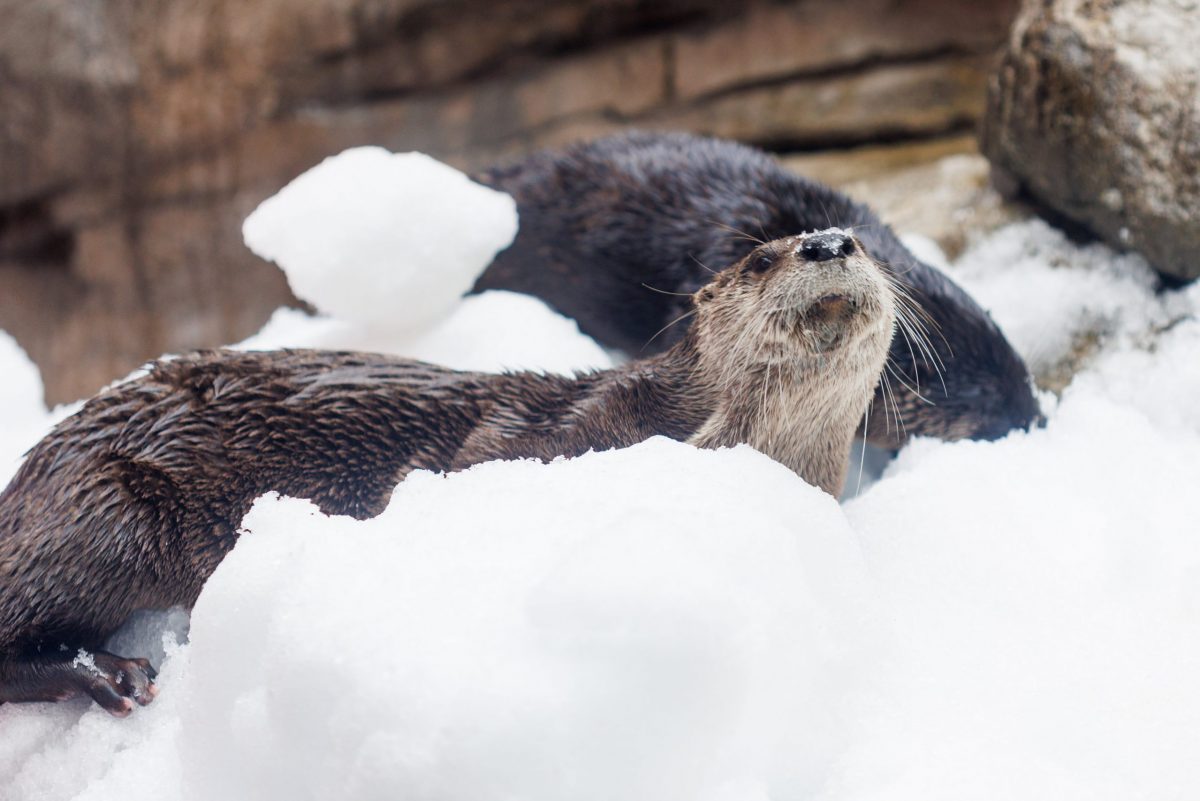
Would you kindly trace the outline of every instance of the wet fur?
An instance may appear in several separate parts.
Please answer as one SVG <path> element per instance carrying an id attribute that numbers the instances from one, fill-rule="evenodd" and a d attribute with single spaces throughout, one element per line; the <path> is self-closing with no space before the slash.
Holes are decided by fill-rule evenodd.
<path id="1" fill-rule="evenodd" d="M 395 485 L 411 470 L 453 471 L 490 459 L 526 457 L 546 459 L 632 445 L 657 434 L 710 447 L 749 442 L 833 494 L 840 492 L 850 437 L 867 404 L 891 339 L 892 297 L 883 273 L 863 255 L 815 266 L 799 263 L 794 241 L 764 245 L 754 268 L 750 258 L 722 273 L 694 298 L 697 324 L 668 351 L 614 369 L 577 376 L 468 373 L 383 355 L 307 351 L 251 352 L 210 351 L 155 363 L 146 375 L 105 390 L 60 424 L 31 451 L 0 499 L 0 700 L 55 700 L 86 692 L 115 714 L 128 714 L 130 693 L 142 704 L 153 698 L 152 673 L 114 655 L 98 655 L 111 680 L 102 683 L 70 661 L 78 648 L 95 649 L 136 610 L 193 604 L 204 583 L 237 540 L 239 523 L 256 497 L 270 491 L 313 500 L 326 513 L 368 518 L 382 512 Z M 853 314 L 806 318 L 800 311 L 831 290 L 853 297 Z M 137 688 L 119 687 L 118 675 L 139 676 Z M 821 325 L 838 329 L 832 344 L 820 338 Z"/>
<path id="2" fill-rule="evenodd" d="M 535 294 L 578 322 L 583 330 L 605 344 L 638 356 L 668 348 L 686 329 L 688 320 L 655 337 L 657 331 L 687 312 L 686 298 L 709 280 L 712 268 L 736 262 L 761 242 L 834 226 L 851 227 L 872 257 L 886 264 L 924 314 L 928 353 L 912 339 L 917 332 L 900 332 L 891 344 L 891 392 L 881 383 L 865 430 L 872 444 L 894 448 L 913 435 L 990 439 L 1027 426 L 1039 416 L 1026 367 L 984 310 L 940 271 L 916 259 L 870 209 L 825 186 L 785 170 L 763 152 L 731 142 L 682 134 L 629 133 L 540 153 L 479 173 L 477 180 L 513 195 L 518 205 L 521 226 L 514 244 L 501 254 L 479 280 L 475 289 L 508 289 Z"/>

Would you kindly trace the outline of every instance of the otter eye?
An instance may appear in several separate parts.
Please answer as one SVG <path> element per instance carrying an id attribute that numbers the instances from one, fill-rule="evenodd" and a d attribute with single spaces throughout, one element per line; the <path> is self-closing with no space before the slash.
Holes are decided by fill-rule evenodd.
<path id="1" fill-rule="evenodd" d="M 767 254 L 763 254 L 754 258 L 750 263 L 750 267 L 753 272 L 758 273 L 764 272 L 771 268 L 775 262 L 775 258 Z"/>

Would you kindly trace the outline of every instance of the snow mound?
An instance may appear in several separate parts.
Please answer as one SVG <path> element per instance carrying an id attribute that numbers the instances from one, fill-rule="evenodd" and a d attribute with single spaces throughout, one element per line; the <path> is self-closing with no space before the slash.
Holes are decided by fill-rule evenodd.
<path id="1" fill-rule="evenodd" d="M 193 616 L 189 677 L 181 718 L 185 765 L 199 797 L 334 797 L 707 799 L 753 790 L 774 772 L 815 790 L 846 733 L 843 708 L 854 685 L 851 659 L 860 650 L 865 579 L 853 537 L 834 501 L 747 447 L 719 455 L 660 438 L 629 449 L 545 465 L 533 462 L 490 463 L 447 477 L 418 472 L 401 484 L 385 514 L 368 522 L 322 516 L 310 503 L 267 497 L 246 517 L 244 537 L 209 582 Z"/>
<path id="2" fill-rule="evenodd" d="M 845 508 L 865 552 L 875 587 L 894 624 L 895 646 L 875 679 L 879 705 L 863 722 L 864 733 L 847 754 L 838 798 L 873 798 L 880 782 L 891 799 L 1019 798 L 1108 799 L 1194 797 L 1200 786 L 1194 750 L 1200 741 L 1200 657 L 1200 542 L 1193 488 L 1200 485 L 1200 418 L 1193 400 L 1200 385 L 1200 324 L 1194 323 L 1169 335 L 1173 366 L 1151 366 L 1148 355 L 1129 348 L 1103 357 L 1097 370 L 1071 384 L 1046 428 L 994 443 L 918 443 L 906 449 L 875 486 Z"/>
<path id="3" fill-rule="evenodd" d="M 262 203 L 246 220 L 242 229 L 246 244 L 256 254 L 281 266 L 294 293 L 329 315 L 370 328 L 407 332 L 421 331 L 445 317 L 497 253 L 511 243 L 517 231 L 516 205 L 510 196 L 472 182 L 466 175 L 422 153 L 393 154 L 379 147 L 360 147 L 333 156 L 296 178 L 278 193 Z"/>
<path id="4" fill-rule="evenodd" d="M 746 446 L 718 453 L 656 438 L 633 448 L 550 463 L 494 462 L 446 477 L 422 472 L 407 477 L 382 516 L 365 522 L 321 515 L 309 502 L 267 496 L 245 518 L 246 533 L 206 586 L 192 616 L 191 644 L 168 662 L 158 701 L 124 722 L 78 704 L 0 709 L 0 728 L 22 744 L 20 759 L 0 753 L 17 798 L 67 798 L 87 786 L 94 798 L 302 799 L 335 798 L 719 799 L 814 793 L 824 784 L 850 734 L 849 722 L 871 642 L 870 600 L 861 555 L 836 502 Z"/>
<path id="5" fill-rule="evenodd" d="M 1045 373 L 1071 354 L 1083 339 L 1120 341 L 1162 324 L 1181 311 L 1172 293 L 1160 298 L 1155 293 L 1155 274 L 1138 254 L 1116 254 L 1103 244 L 1075 245 L 1061 232 L 1037 219 L 1005 226 L 968 249 L 949 272 L 989 310 L 1036 376 Z"/>

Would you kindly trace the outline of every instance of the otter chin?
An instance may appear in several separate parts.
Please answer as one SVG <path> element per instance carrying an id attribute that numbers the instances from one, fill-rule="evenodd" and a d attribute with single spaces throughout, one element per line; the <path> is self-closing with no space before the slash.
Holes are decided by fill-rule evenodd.
<path id="1" fill-rule="evenodd" d="M 899 301 L 890 278 L 846 230 L 834 229 L 762 243 L 694 294 L 687 334 L 663 353 L 609 370 L 568 377 L 530 373 L 488 374 L 461 372 L 387 355 L 323 351 L 202 352 L 152 364 L 146 374 L 105 390 L 55 427 L 29 454 L 0 498 L 0 702 L 51 701 L 86 695 L 119 717 L 155 698 L 154 671 L 146 660 L 97 650 L 135 610 L 193 605 L 204 583 L 236 541 L 240 522 L 258 496 L 270 491 L 311 500 L 327 513 L 366 518 L 382 513 L 395 486 L 412 470 L 456 471 L 487 460 L 573 456 L 664 436 L 710 448 L 748 443 L 836 497 L 841 491 L 852 437 L 867 409 L 888 353 Z"/>

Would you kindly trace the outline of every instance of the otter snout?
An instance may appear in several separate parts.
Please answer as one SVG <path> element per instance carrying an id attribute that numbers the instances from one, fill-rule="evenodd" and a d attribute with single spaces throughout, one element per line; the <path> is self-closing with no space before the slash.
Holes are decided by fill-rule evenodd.
<path id="1" fill-rule="evenodd" d="M 847 233 L 837 229 L 831 229 L 804 236 L 797 249 L 797 253 L 806 261 L 819 262 L 852 255 L 856 249 L 855 240 Z"/>

